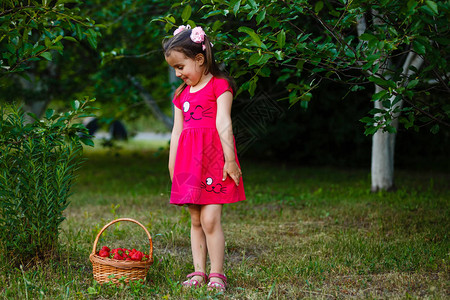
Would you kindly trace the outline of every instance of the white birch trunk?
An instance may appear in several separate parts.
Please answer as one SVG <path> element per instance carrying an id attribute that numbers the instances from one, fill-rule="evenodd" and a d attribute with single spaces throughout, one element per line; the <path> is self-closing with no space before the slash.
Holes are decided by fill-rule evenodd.
<path id="1" fill-rule="evenodd" d="M 395 189 L 394 176 L 394 165 L 395 143 L 396 133 L 389 133 L 379 129 L 373 136 L 372 141 L 371 174 L 371 191 L 385 190 L 387 191 Z M 409 77 L 414 73 L 409 67 L 413 66 L 417 69 L 419 69 L 423 63 L 423 59 L 418 55 L 410 51 L 403 65 L 402 76 L 405 80 L 400 84 L 407 85 L 409 81 Z M 393 119 L 392 126 L 398 129 L 398 120 L 399 114 L 396 114 Z M 380 101 L 375 101 L 375 108 L 384 109 Z M 404 101 L 400 100 L 393 108 L 402 106 Z M 383 89 L 376 85 L 375 88 L 375 93 L 379 92 Z M 392 96 L 389 100 L 393 102 L 396 96 Z"/>
<path id="2" fill-rule="evenodd" d="M 371 191 L 374 192 L 381 189 L 386 190 L 391 190 L 395 188 L 394 181 L 394 165 L 395 143 L 396 133 L 390 133 L 379 129 L 372 137 L 371 175 Z M 379 108 L 382 109 L 383 107 L 380 101 L 375 101 L 375 108 Z M 375 85 L 375 93 L 382 91 L 381 86 Z M 389 100 L 392 102 L 394 97 Z M 393 127 L 398 127 L 394 125 L 393 123 Z M 394 122 L 398 124 L 395 120 Z"/>
<path id="3" fill-rule="evenodd" d="M 371 191 L 386 190 L 390 190 L 395 189 L 394 178 L 394 165 L 395 143 L 396 133 L 390 133 L 379 129 L 373 136 L 372 141 L 371 172 Z M 418 70 L 423 63 L 423 59 L 417 54 L 410 52 L 407 57 L 403 65 L 402 72 L 402 81 L 397 82 L 398 85 L 407 85 L 410 77 L 414 72 L 409 68 L 413 66 Z M 358 18 L 356 27 L 359 37 L 367 30 L 367 23 L 363 14 Z M 378 17 L 378 11 L 372 10 L 374 25 L 383 25 L 382 19 Z M 384 67 L 380 67 L 376 75 L 384 75 L 385 69 L 391 65 L 391 62 L 388 58 L 385 62 Z M 398 130 L 398 120 L 399 114 L 393 116 L 392 126 Z M 374 106 L 380 109 L 385 109 L 380 101 L 375 101 Z M 397 107 L 401 108 L 404 102 L 401 100 L 392 107 L 392 111 Z M 375 94 L 383 90 L 380 86 L 375 85 Z M 389 99 L 391 103 L 395 100 L 395 96 L 391 96 Z"/>

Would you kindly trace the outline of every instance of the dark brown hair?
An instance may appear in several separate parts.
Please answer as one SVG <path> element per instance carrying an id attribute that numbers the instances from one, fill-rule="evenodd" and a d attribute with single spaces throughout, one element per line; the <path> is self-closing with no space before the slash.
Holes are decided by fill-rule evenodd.
<path id="1" fill-rule="evenodd" d="M 164 56 L 170 56 L 171 51 L 177 51 L 182 53 L 191 59 L 195 59 L 198 54 L 202 54 L 204 56 L 205 74 L 211 73 L 213 76 L 226 79 L 232 89 L 234 95 L 236 92 L 236 86 L 234 80 L 228 74 L 221 70 L 219 68 L 214 58 L 214 52 L 208 37 L 205 35 L 203 43 L 196 43 L 192 41 L 190 37 L 192 29 L 185 29 L 173 37 L 163 41 Z M 176 94 L 179 95 L 187 85 L 183 82 L 177 90 Z M 203 45 L 205 45 L 205 50 L 203 50 Z"/>

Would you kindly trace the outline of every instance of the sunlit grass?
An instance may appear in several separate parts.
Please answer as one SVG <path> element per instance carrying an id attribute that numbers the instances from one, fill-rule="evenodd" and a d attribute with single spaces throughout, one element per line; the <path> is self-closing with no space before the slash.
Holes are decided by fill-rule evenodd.
<path id="1" fill-rule="evenodd" d="M 242 158 L 245 188 L 248 201 L 224 206 L 223 222 L 226 238 L 226 271 L 230 285 L 225 298 L 237 299 L 294 298 L 446 298 L 449 293 L 449 206 L 450 192 L 447 186 L 450 174 L 434 173 L 414 173 L 398 170 L 396 174 L 398 190 L 392 193 L 369 193 L 370 181 L 368 170 L 341 170 L 330 168 L 310 168 L 251 162 Z M 78 181 L 66 213 L 60 237 L 61 245 L 60 257 L 48 263 L 22 270 L 3 267 L 0 277 L 0 296 L 9 299 L 86 299 L 141 299 L 148 298 L 191 299 L 221 296 L 202 289 L 185 291 L 179 284 L 192 269 L 189 234 L 189 215 L 185 208 L 176 207 L 169 204 L 170 183 L 167 170 L 167 151 L 159 148 L 164 145 L 139 141 L 120 145 L 119 150 L 96 148 L 86 150 L 87 161 L 79 173 Z M 125 287 L 101 287 L 92 280 L 92 267 L 88 259 L 96 236 L 105 224 L 118 217 L 131 217 L 144 224 L 153 236 L 155 264 L 150 268 L 147 282 Z M 107 230 L 98 245 L 131 246 L 147 251 L 148 241 L 141 227 L 123 222 Z"/>

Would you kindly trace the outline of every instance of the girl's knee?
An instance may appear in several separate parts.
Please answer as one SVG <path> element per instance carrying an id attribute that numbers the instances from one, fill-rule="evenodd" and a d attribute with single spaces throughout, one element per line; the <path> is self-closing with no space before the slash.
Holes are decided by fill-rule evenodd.
<path id="1" fill-rule="evenodd" d="M 207 234 L 212 233 L 218 228 L 220 228 L 220 218 L 218 218 L 214 216 L 204 216 L 202 215 L 201 221 L 201 225 L 203 229 L 203 231 Z"/>
<path id="2" fill-rule="evenodd" d="M 201 220 L 200 216 L 192 216 L 191 214 L 191 223 L 192 227 L 197 228 L 203 227 L 202 226 Z"/>
<path id="3" fill-rule="evenodd" d="M 201 220 L 200 209 L 198 209 L 194 206 L 190 206 L 192 207 L 189 207 L 189 210 L 191 218 L 191 224 L 192 226 L 198 228 L 196 227 L 201 227 Z"/>

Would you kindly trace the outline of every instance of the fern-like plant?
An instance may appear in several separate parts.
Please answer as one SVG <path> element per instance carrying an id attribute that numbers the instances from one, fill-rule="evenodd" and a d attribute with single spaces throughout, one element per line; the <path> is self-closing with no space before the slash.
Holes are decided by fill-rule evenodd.
<path id="1" fill-rule="evenodd" d="M 24 111 L 14 106 L 0 108 L 0 248 L 7 259 L 11 261 L 24 262 L 36 259 L 41 259 L 52 255 L 57 248 L 58 240 L 59 226 L 64 219 L 63 212 L 68 205 L 68 199 L 76 176 L 75 172 L 80 166 L 83 160 L 82 155 L 82 143 L 93 146 L 93 143 L 85 127 L 75 121 L 80 118 L 88 116 L 92 108 L 87 105 L 94 99 L 86 99 L 81 102 L 77 100 L 73 101 L 71 111 L 59 114 L 50 109 L 46 111 L 45 116 L 41 121 L 31 114 L 35 122 L 27 124 L 24 120 Z"/>

